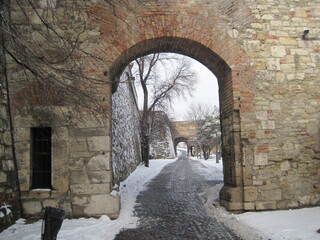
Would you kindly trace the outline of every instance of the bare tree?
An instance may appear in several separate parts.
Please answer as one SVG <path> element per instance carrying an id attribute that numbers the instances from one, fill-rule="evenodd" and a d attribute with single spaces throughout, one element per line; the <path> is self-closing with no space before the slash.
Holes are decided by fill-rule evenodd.
<path id="1" fill-rule="evenodd" d="M 14 109 L 23 109 L 24 113 L 31 114 L 36 111 L 33 106 L 47 107 L 68 105 L 74 108 L 91 110 L 95 114 L 103 114 L 109 111 L 108 104 L 103 96 L 104 87 L 111 84 L 106 76 L 96 76 L 94 71 L 109 62 L 108 56 L 90 52 L 90 43 L 87 32 L 95 29 L 94 23 L 88 22 L 85 9 L 90 5 L 92 1 L 72 0 L 59 1 L 53 0 L 44 0 L 40 1 L 28 0 L 0 0 L 0 32 L 5 41 L 0 41 L 0 46 L 5 55 L 8 64 L 15 64 L 19 72 L 19 78 L 12 83 L 11 89 L 21 89 L 14 92 L 15 96 L 13 100 Z M 120 13 L 120 9 L 127 9 L 123 12 L 134 12 L 133 4 L 145 4 L 139 0 L 134 2 L 127 0 L 105 0 L 102 4 L 108 12 L 109 21 L 111 29 L 118 25 L 124 24 L 128 25 Z"/>
<path id="2" fill-rule="evenodd" d="M 196 123 L 196 140 L 198 149 L 200 149 L 205 159 L 208 159 L 210 155 L 210 152 L 215 145 L 218 152 L 218 147 L 221 143 L 220 124 L 220 117 L 219 110 L 216 106 L 212 107 L 200 103 L 191 105 L 190 109 L 186 117 L 187 119 Z"/>
<path id="3" fill-rule="evenodd" d="M 185 57 L 170 54 L 158 53 L 144 56 L 134 61 L 137 67 L 137 74 L 139 81 L 139 83 L 143 91 L 143 105 L 141 115 L 141 127 L 142 135 L 141 140 L 142 156 L 145 166 L 149 167 L 149 147 L 150 135 L 152 131 L 152 121 L 154 110 L 161 110 L 165 111 L 172 102 L 175 97 L 180 96 L 186 96 L 187 93 L 191 94 L 192 89 L 196 82 L 196 74 L 190 67 L 190 61 Z"/>

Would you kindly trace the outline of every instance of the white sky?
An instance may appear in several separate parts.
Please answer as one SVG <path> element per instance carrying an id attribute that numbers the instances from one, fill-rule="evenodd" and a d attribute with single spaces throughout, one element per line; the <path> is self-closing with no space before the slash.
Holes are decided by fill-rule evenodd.
<path id="1" fill-rule="evenodd" d="M 213 73 L 207 68 L 196 60 L 189 58 L 192 62 L 192 67 L 196 72 L 198 76 L 198 81 L 193 92 L 193 96 L 188 97 L 184 98 L 177 98 L 174 102 L 172 106 L 171 111 L 167 113 L 172 118 L 177 121 L 186 120 L 185 117 L 192 103 L 202 103 L 206 105 L 212 104 L 212 106 L 217 105 L 215 106 L 219 107 L 219 103 L 218 86 L 217 80 Z M 143 98 L 142 91 L 139 86 L 137 89 L 138 99 L 139 106 L 142 106 L 142 102 Z"/>
<path id="2" fill-rule="evenodd" d="M 187 99 L 177 98 L 173 106 L 171 115 L 178 121 L 185 120 L 184 118 L 188 111 L 191 104 L 196 103 L 202 103 L 206 105 L 210 105 L 219 107 L 219 103 L 218 84 L 217 80 L 214 74 L 207 68 L 203 65 L 197 61 L 192 59 L 192 65 L 193 69 L 197 72 L 198 78 L 198 82 L 194 91 L 193 97 L 188 97 Z"/>

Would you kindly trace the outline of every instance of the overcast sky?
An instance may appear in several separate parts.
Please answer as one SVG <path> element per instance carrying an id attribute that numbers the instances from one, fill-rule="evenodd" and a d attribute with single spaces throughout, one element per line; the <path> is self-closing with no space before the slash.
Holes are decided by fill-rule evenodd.
<path id="1" fill-rule="evenodd" d="M 170 112 L 168 112 L 169 116 L 175 120 L 175 121 L 179 121 L 186 120 L 185 117 L 191 104 L 196 103 L 202 103 L 206 105 L 210 105 L 219 107 L 218 83 L 216 78 L 210 70 L 196 60 L 190 59 L 192 62 L 192 67 L 197 73 L 198 77 L 198 81 L 193 92 L 193 96 L 185 99 L 181 98 L 177 98 L 174 103 Z M 142 106 L 143 98 L 141 87 L 137 87 L 138 100 L 139 106 Z"/>
<path id="2" fill-rule="evenodd" d="M 219 103 L 218 86 L 217 80 L 214 74 L 207 68 L 203 65 L 197 61 L 192 59 L 192 66 L 198 75 L 198 82 L 194 91 L 193 97 L 190 97 L 187 99 L 178 98 L 175 102 L 173 106 L 172 112 L 170 113 L 175 119 L 177 121 L 185 120 L 184 118 L 187 113 L 189 108 L 191 104 L 196 103 L 203 103 L 207 105 L 210 105 L 219 107 Z"/>

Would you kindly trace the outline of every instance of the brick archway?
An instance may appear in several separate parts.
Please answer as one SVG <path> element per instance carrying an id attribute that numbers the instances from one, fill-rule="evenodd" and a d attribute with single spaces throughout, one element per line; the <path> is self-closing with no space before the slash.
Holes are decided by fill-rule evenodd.
<path id="1" fill-rule="evenodd" d="M 88 12 L 90 21 L 98 25 L 100 33 L 99 44 L 94 47 L 93 52 L 100 56 L 106 56 L 105 66 L 99 66 L 100 76 L 107 76 L 112 85 L 110 91 L 115 92 L 117 88 L 117 82 L 124 68 L 133 60 L 141 56 L 156 52 L 171 52 L 185 55 L 197 60 L 209 69 L 218 79 L 223 142 L 224 176 L 225 185 L 221 192 L 221 203 L 231 210 L 244 210 L 244 187 L 242 145 L 241 140 L 253 136 L 256 132 L 241 132 L 241 119 L 254 119 L 253 109 L 254 87 L 255 76 L 250 64 L 250 60 L 239 43 L 231 36 L 235 34 L 232 26 L 238 25 L 249 24 L 253 18 L 247 5 L 242 0 L 236 2 L 231 8 L 223 3 L 215 4 L 207 1 L 197 2 L 169 2 L 149 1 L 142 4 L 138 4 L 139 8 L 134 7 L 136 2 L 132 1 L 133 11 L 129 11 L 126 6 L 120 6 L 116 11 L 117 18 L 108 6 L 100 3 L 90 7 Z M 247 17 L 239 18 L 235 13 L 239 11 Z M 246 171 L 247 176 L 253 170 L 249 167 Z M 231 32 L 227 34 L 226 28 Z M 229 20 L 225 19 L 226 13 Z"/>
<path id="2" fill-rule="evenodd" d="M 114 93 L 117 89 L 117 80 L 125 67 L 133 60 L 144 55 L 156 52 L 171 52 L 186 55 L 202 63 L 217 76 L 219 87 L 219 92 L 223 141 L 224 177 L 225 186 L 221 193 L 221 203 L 231 210 L 243 210 L 243 203 L 242 197 L 234 199 L 233 195 L 242 196 L 243 194 L 242 168 L 241 166 L 242 158 L 240 142 L 241 137 L 241 133 L 239 128 L 241 120 L 240 115 L 240 110 L 245 111 L 251 111 L 250 101 L 246 101 L 246 97 L 251 97 L 247 84 L 244 90 L 239 82 L 247 82 L 251 78 L 243 79 L 239 76 L 252 74 L 249 66 L 241 70 L 237 69 L 233 70 L 225 60 L 211 49 L 192 39 L 177 37 L 167 37 L 163 36 L 156 38 L 142 41 L 132 46 L 116 58 L 113 62 L 109 71 L 109 76 L 112 83 L 112 90 Z M 241 93 L 246 91 L 247 95 L 242 98 Z M 245 103 L 241 106 L 241 100 Z M 233 59 L 234 63 L 237 59 Z"/>
<path id="3" fill-rule="evenodd" d="M 189 146 L 188 143 L 188 138 L 184 137 L 177 137 L 173 140 L 174 144 L 174 148 L 176 156 L 177 156 L 177 148 L 178 144 L 182 142 L 186 143 L 187 147 L 187 150 Z"/>

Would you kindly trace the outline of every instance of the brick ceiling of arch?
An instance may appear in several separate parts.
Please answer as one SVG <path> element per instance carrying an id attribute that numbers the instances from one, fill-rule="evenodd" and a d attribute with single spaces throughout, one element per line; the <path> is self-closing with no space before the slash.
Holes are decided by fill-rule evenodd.
<path id="1" fill-rule="evenodd" d="M 98 67 L 107 73 L 110 80 L 115 82 L 126 66 L 135 59 L 141 56 L 155 52 L 172 52 L 186 55 L 199 61 L 211 70 L 218 78 L 220 93 L 220 101 L 224 105 L 221 110 L 229 113 L 237 107 L 234 103 L 244 90 L 246 94 L 245 98 L 253 96 L 248 87 L 253 84 L 254 77 L 248 58 L 240 46 L 227 32 L 250 21 L 247 6 L 243 1 L 220 0 L 210 1 L 138 1 L 124 1 L 114 9 L 105 3 L 97 3 L 88 8 L 89 20 L 97 25 L 101 34 L 99 44 L 95 45 L 93 52 L 107 57 L 106 65 Z M 246 101 L 246 110 L 251 111 L 252 107 L 250 101 Z M 116 82 L 113 86 L 113 91 L 116 91 Z"/>

